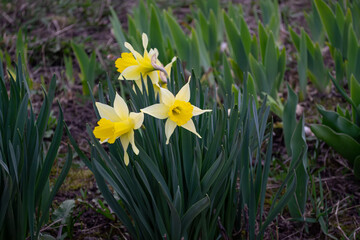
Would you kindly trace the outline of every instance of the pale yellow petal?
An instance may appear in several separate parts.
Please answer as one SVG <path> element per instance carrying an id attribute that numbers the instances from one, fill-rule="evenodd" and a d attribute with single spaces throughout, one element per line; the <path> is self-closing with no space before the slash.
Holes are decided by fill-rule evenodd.
<path id="1" fill-rule="evenodd" d="M 130 44 L 127 42 L 125 42 L 124 46 L 129 50 L 130 50 L 133 55 L 135 56 L 136 60 L 142 60 L 143 58 L 141 54 L 134 50 L 134 49 L 131 44 Z"/>
<path id="2" fill-rule="evenodd" d="M 156 63 L 156 64 L 161 65 L 161 62 L 157 59 L 159 55 L 159 53 L 157 49 L 155 47 L 154 49 L 150 49 L 149 54 L 149 58 L 152 59 L 153 55 L 155 55 Z"/>
<path id="3" fill-rule="evenodd" d="M 136 147 L 135 142 L 134 135 L 134 131 L 132 131 L 129 133 L 129 137 L 133 152 L 137 155 L 139 154 L 139 149 Z"/>
<path id="4" fill-rule="evenodd" d="M 124 160 L 126 167 L 129 163 L 129 157 L 127 153 L 127 149 L 130 141 L 129 136 L 129 134 L 125 134 L 121 136 L 120 135 L 120 140 L 124 150 Z"/>
<path id="5" fill-rule="evenodd" d="M 192 111 L 193 116 L 197 116 L 206 112 L 210 112 L 213 110 L 207 109 L 203 110 L 195 106 L 193 106 L 193 113 Z"/>
<path id="6" fill-rule="evenodd" d="M 176 60 L 176 56 L 175 58 L 174 56 L 170 63 L 168 63 L 165 67 L 165 69 L 169 77 L 171 76 L 171 70 L 173 62 L 177 61 Z"/>
<path id="7" fill-rule="evenodd" d="M 117 93 L 116 94 L 114 102 L 114 108 L 117 114 L 121 119 L 125 119 L 127 118 L 129 114 L 129 110 L 126 103 L 125 102 L 123 98 Z"/>
<path id="8" fill-rule="evenodd" d="M 139 80 L 135 80 L 135 84 L 137 85 L 141 92 L 143 91 L 142 82 L 140 78 Z M 135 87 L 134 85 L 133 88 L 134 92 L 136 92 Z"/>
<path id="9" fill-rule="evenodd" d="M 163 88 L 160 88 L 160 92 L 161 102 L 170 107 L 171 106 L 172 106 L 175 100 L 175 98 L 173 94 L 168 90 Z"/>
<path id="10" fill-rule="evenodd" d="M 117 115 L 116 111 L 112 107 L 102 103 L 98 102 L 95 103 L 95 104 L 97 108 L 101 118 L 104 118 L 113 122 L 119 121 L 121 120 L 119 116 Z"/>
<path id="11" fill-rule="evenodd" d="M 137 80 L 141 78 L 141 66 L 139 65 L 136 65 L 128 67 L 120 74 L 119 79 L 121 79 L 125 78 L 127 80 Z"/>
<path id="12" fill-rule="evenodd" d="M 137 129 L 141 127 L 143 123 L 144 118 L 144 114 L 142 112 L 138 113 L 132 112 L 130 114 L 130 118 L 133 119 L 135 126 L 134 124 L 134 129 Z"/>
<path id="13" fill-rule="evenodd" d="M 161 103 L 159 104 L 155 104 L 147 107 L 143 109 L 141 109 L 141 112 L 145 113 L 159 119 L 163 119 L 168 118 L 169 107 L 166 105 Z"/>
<path id="14" fill-rule="evenodd" d="M 188 122 L 180 126 L 182 127 L 197 135 L 200 139 L 201 137 L 197 132 L 193 121 L 190 119 Z"/>
<path id="15" fill-rule="evenodd" d="M 184 102 L 189 102 L 190 98 L 190 85 L 189 87 L 190 80 L 190 76 L 189 79 L 187 83 L 183 86 L 177 94 L 175 98 L 177 100 L 186 101 Z"/>
<path id="16" fill-rule="evenodd" d="M 142 39 L 143 47 L 145 51 L 147 50 L 148 42 L 148 38 L 146 34 L 144 32 L 142 35 Z"/>
<path id="17" fill-rule="evenodd" d="M 166 139 L 166 144 L 169 144 L 169 140 L 175 129 L 177 125 L 176 123 L 169 119 L 168 118 L 165 124 L 165 133 L 167 140 Z"/>
<path id="18" fill-rule="evenodd" d="M 159 82 L 159 76 L 158 71 L 153 71 L 148 74 L 148 75 L 150 78 L 153 84 L 155 84 Z"/>

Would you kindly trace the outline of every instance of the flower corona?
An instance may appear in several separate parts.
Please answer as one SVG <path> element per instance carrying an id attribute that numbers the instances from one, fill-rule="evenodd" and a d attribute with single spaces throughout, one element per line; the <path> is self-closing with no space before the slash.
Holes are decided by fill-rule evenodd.
<path id="1" fill-rule="evenodd" d="M 133 151 L 136 154 L 140 153 L 135 144 L 134 135 L 134 130 L 140 128 L 143 122 L 144 116 L 142 112 L 140 113 L 129 112 L 128 108 L 124 100 L 116 93 L 114 103 L 114 107 L 112 107 L 102 103 L 96 102 L 96 106 L 101 118 L 98 122 L 98 126 L 95 127 L 93 132 L 96 138 L 99 138 L 101 143 L 107 142 L 111 144 L 114 143 L 117 138 L 119 137 L 124 150 L 124 161 L 127 166 L 129 162 L 129 157 L 127 153 L 127 149 L 130 142 L 131 143 Z"/>

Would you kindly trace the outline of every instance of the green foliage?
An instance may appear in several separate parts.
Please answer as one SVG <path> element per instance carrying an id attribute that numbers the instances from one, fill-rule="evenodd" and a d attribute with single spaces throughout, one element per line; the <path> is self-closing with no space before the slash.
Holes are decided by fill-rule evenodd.
<path id="1" fill-rule="evenodd" d="M 272 157 L 272 134 L 266 134 L 273 131 L 267 124 L 269 109 L 266 105 L 266 98 L 260 108 L 256 109 L 256 104 L 249 96 L 245 87 L 244 92 L 239 91 L 237 106 L 232 99 L 226 100 L 220 108 L 213 106 L 213 111 L 195 118 L 195 125 L 202 137 L 201 139 L 181 128 L 175 130 L 169 145 L 165 144 L 164 122 L 145 115 L 143 128 L 135 133 L 135 142 L 140 151 L 138 156 L 130 152 L 130 164 L 126 167 L 123 161 L 123 151 L 119 140 L 108 146 L 108 153 L 94 136 L 89 126 L 88 132 L 91 139 L 92 149 L 91 161 L 80 151 L 73 139 L 71 140 L 79 154 L 94 174 L 98 185 L 106 201 L 133 237 L 143 239 L 158 239 L 165 236 L 170 239 L 215 239 L 224 234 L 231 237 L 233 232 L 241 230 L 243 218 L 247 215 L 249 227 L 248 232 L 251 239 L 261 239 L 268 225 L 287 204 L 296 190 L 295 170 L 299 166 L 300 160 L 293 163 L 282 185 L 273 197 L 270 211 L 266 217 L 264 211 L 266 190 Z M 134 111 L 156 103 L 156 98 L 150 83 L 148 91 L 141 93 L 137 87 L 129 90 L 131 105 Z M 201 83 L 193 73 L 191 83 L 191 103 L 203 109 L 212 105 L 206 89 L 202 89 Z M 178 60 L 167 87 L 174 93 L 184 84 L 182 64 Z M 109 84 L 109 100 L 114 101 L 115 89 Z M 108 183 L 120 199 L 116 200 L 109 188 Z M 255 226 L 258 222 L 257 213 L 260 217 L 260 227 L 257 231 Z M 267 152 L 263 155 L 261 147 L 267 144 Z M 100 100 L 105 104 L 104 97 L 100 93 Z"/>
<path id="2" fill-rule="evenodd" d="M 288 156 L 291 156 L 290 168 L 300 160 L 300 164 L 295 168 L 297 185 L 296 187 L 295 194 L 290 200 L 288 205 L 290 213 L 293 218 L 300 219 L 304 218 L 305 207 L 307 199 L 307 193 L 308 177 L 307 168 L 308 164 L 307 151 L 307 145 L 305 137 L 304 126 L 304 117 L 301 118 L 297 124 L 296 119 L 296 108 L 298 101 L 297 96 L 288 84 L 288 98 L 286 103 L 284 107 L 283 118 L 283 125 L 285 144 L 287 150 Z"/>
<path id="3" fill-rule="evenodd" d="M 276 46 L 274 38 L 272 32 L 267 32 L 264 28 L 260 22 L 259 27 L 258 33 L 260 46 L 259 45 L 260 51 L 261 60 L 257 60 L 257 56 L 252 54 L 249 57 L 250 68 L 256 84 L 258 94 L 263 93 L 270 95 L 273 99 L 277 99 L 277 94 L 282 84 L 286 66 L 286 62 L 285 47 L 281 50 Z"/>
<path id="4" fill-rule="evenodd" d="M 97 66 L 96 61 L 96 57 L 95 52 L 92 52 L 91 56 L 89 57 L 86 53 L 84 48 L 80 45 L 78 45 L 74 43 L 72 43 L 72 47 L 77 60 L 80 67 L 81 72 L 79 75 L 83 88 L 83 94 L 85 95 L 89 95 L 89 86 L 92 90 L 95 85 L 95 80 L 97 76 L 96 67 Z"/>
<path id="5" fill-rule="evenodd" d="M 39 113 L 36 118 L 31 105 L 29 107 L 29 91 L 22 67 L 21 57 L 19 56 L 16 68 L 16 82 L 11 75 L 9 79 L 10 91 L 10 96 L 7 92 L 2 64 L 0 59 L 0 153 L 0 239 L 25 239 L 30 235 L 31 239 L 36 239 L 39 234 L 42 225 L 48 221 L 49 213 L 49 208 L 54 197 L 69 170 L 72 160 L 72 156 L 70 146 L 68 157 L 62 170 L 55 184 L 50 189 L 49 178 L 51 168 L 56 158 L 58 149 L 60 144 L 64 125 L 62 110 L 59 105 L 59 116 L 55 132 L 48 150 L 44 149 L 44 135 L 48 125 L 51 106 L 54 97 L 56 82 L 55 75 L 51 81 L 48 94 L 44 91 L 44 100 Z"/>
<path id="6" fill-rule="evenodd" d="M 324 32 L 320 17 L 319 12 L 318 12 L 314 2 L 313 1 L 311 2 L 312 10 L 308 15 L 305 11 L 304 15 L 310 30 L 312 40 L 315 42 L 319 43 L 320 46 L 323 46 L 324 40 Z"/>
<path id="7" fill-rule="evenodd" d="M 348 114 L 344 114 L 344 111 L 339 106 L 337 112 L 327 111 L 322 107 L 318 105 L 318 110 L 322 117 L 322 124 L 314 124 L 310 127 L 314 133 L 319 139 L 324 141 L 336 151 L 350 162 L 350 164 L 354 169 L 355 176 L 360 178 L 360 167 L 359 163 L 360 149 L 360 99 L 358 95 L 360 89 L 360 85 L 353 75 L 352 76 L 350 82 L 350 97 L 345 92 L 332 76 L 331 77 L 332 81 L 339 91 L 352 107 L 352 117 Z"/>
<path id="8" fill-rule="evenodd" d="M 322 92 L 325 92 L 329 84 L 328 70 L 325 66 L 320 47 L 318 43 L 314 43 L 306 32 L 302 28 L 301 32 L 301 36 L 297 35 L 291 28 L 289 28 L 290 34 L 293 42 L 298 52 L 298 68 L 300 87 L 300 95 L 301 99 L 305 99 L 306 95 L 307 77 L 309 78 L 312 83 L 316 86 L 316 88 Z"/>
<path id="9" fill-rule="evenodd" d="M 271 30 L 276 40 L 279 38 L 280 27 L 281 23 L 281 14 L 279 9 L 278 0 L 260 0 L 260 7 L 262 15 L 262 21 L 265 26 L 270 30 Z"/>
<path id="10" fill-rule="evenodd" d="M 343 85 L 343 78 L 350 79 L 353 74 L 358 81 L 360 81 L 360 72 L 356 66 L 358 66 L 360 62 L 359 52 L 360 54 L 360 48 L 357 35 L 359 37 L 357 22 L 358 11 L 360 4 L 357 0 L 352 3 L 349 3 L 347 9 L 338 2 L 336 3 L 334 11 L 322 0 L 315 0 L 315 4 L 328 38 L 330 51 L 335 63 L 336 77 L 336 82 Z M 351 16 L 353 12 L 355 15 Z"/>

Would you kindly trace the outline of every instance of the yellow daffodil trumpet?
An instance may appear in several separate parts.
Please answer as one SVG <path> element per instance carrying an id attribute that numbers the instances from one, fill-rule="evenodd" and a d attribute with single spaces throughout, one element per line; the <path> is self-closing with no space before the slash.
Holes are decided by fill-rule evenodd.
<path id="1" fill-rule="evenodd" d="M 98 122 L 98 126 L 95 127 L 93 132 L 96 138 L 100 139 L 100 142 L 103 143 L 107 142 L 111 144 L 114 143 L 117 138 L 119 137 L 124 150 L 124 161 L 127 166 L 129 163 L 129 157 L 127 153 L 127 149 L 130 142 L 135 155 L 139 153 L 139 151 L 135 144 L 134 135 L 134 130 L 140 128 L 143 122 L 144 116 L 142 112 L 138 113 L 130 112 L 124 100 L 116 93 L 113 107 L 107 105 L 96 101 L 96 106 L 101 118 Z"/>
<path id="2" fill-rule="evenodd" d="M 117 69 L 120 73 L 119 80 L 134 80 L 138 87 L 142 90 L 141 76 L 144 80 L 146 86 L 147 83 L 147 77 L 149 76 L 156 90 L 160 88 L 157 86 L 162 86 L 166 81 L 166 77 L 170 76 L 172 63 L 176 60 L 176 57 L 173 58 L 171 62 L 164 67 L 161 62 L 157 59 L 159 54 L 157 48 L 151 49 L 148 53 L 147 49 L 148 43 L 148 37 L 144 32 L 142 35 L 142 41 L 144 50 L 144 54 L 142 55 L 136 51 L 134 49 L 131 44 L 125 42 L 124 46 L 132 53 L 122 53 L 120 58 L 116 59 L 115 65 Z"/>
<path id="3" fill-rule="evenodd" d="M 167 119 L 165 125 L 166 144 L 168 144 L 171 136 L 177 126 L 182 127 L 192 132 L 201 139 L 201 136 L 197 132 L 194 123 L 191 118 L 198 115 L 202 114 L 206 112 L 210 112 L 212 110 L 203 110 L 189 103 L 190 97 L 190 89 L 189 85 L 190 81 L 190 77 L 188 81 L 175 96 L 168 90 L 160 87 L 160 103 L 152 105 L 141 110 L 141 112 L 148 114 L 156 118 L 161 119 Z"/>

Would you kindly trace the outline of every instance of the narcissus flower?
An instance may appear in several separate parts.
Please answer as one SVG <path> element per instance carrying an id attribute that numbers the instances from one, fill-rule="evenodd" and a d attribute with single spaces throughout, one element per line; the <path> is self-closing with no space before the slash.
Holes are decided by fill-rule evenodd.
<path id="1" fill-rule="evenodd" d="M 182 127 L 196 134 L 200 139 L 201 137 L 197 132 L 194 123 L 191 118 L 198 115 L 202 114 L 206 112 L 210 112 L 212 110 L 203 110 L 189 103 L 190 97 L 190 89 L 189 85 L 190 81 L 190 77 L 189 80 L 181 89 L 175 97 L 168 89 L 160 88 L 161 103 L 152 105 L 141 110 L 141 111 L 154 117 L 160 119 L 167 119 L 165 124 L 166 144 L 168 144 L 171 136 L 177 126 Z"/>
<path id="2" fill-rule="evenodd" d="M 164 67 L 161 62 L 157 59 L 159 54 L 157 49 L 150 49 L 149 53 L 147 50 L 148 42 L 148 37 L 144 32 L 142 36 L 142 41 L 144 50 L 144 54 L 142 55 L 136 51 L 134 49 L 131 44 L 125 42 L 125 47 L 130 50 L 131 53 L 122 53 L 120 58 L 116 59 L 115 65 L 120 73 L 119 80 L 134 80 L 138 86 L 142 91 L 141 76 L 142 76 L 146 86 L 147 82 L 147 76 L 149 76 L 156 90 L 157 89 L 166 82 L 166 78 L 170 76 L 172 63 L 176 60 L 176 57 L 173 58 L 171 62 Z"/>
<path id="3" fill-rule="evenodd" d="M 135 144 L 134 137 L 134 130 L 140 128 L 143 122 L 144 117 L 143 113 L 135 113 L 133 112 L 129 113 L 129 110 L 124 100 L 116 93 L 116 96 L 114 102 L 114 107 L 109 106 L 100 102 L 96 102 L 96 106 L 101 118 L 98 122 L 98 126 L 95 127 L 93 132 L 96 138 L 99 138 L 101 143 L 107 142 L 112 144 L 119 137 L 124 150 L 124 161 L 127 166 L 129 161 L 127 150 L 129 143 L 131 143 L 133 151 L 137 155 L 139 151 Z"/>

